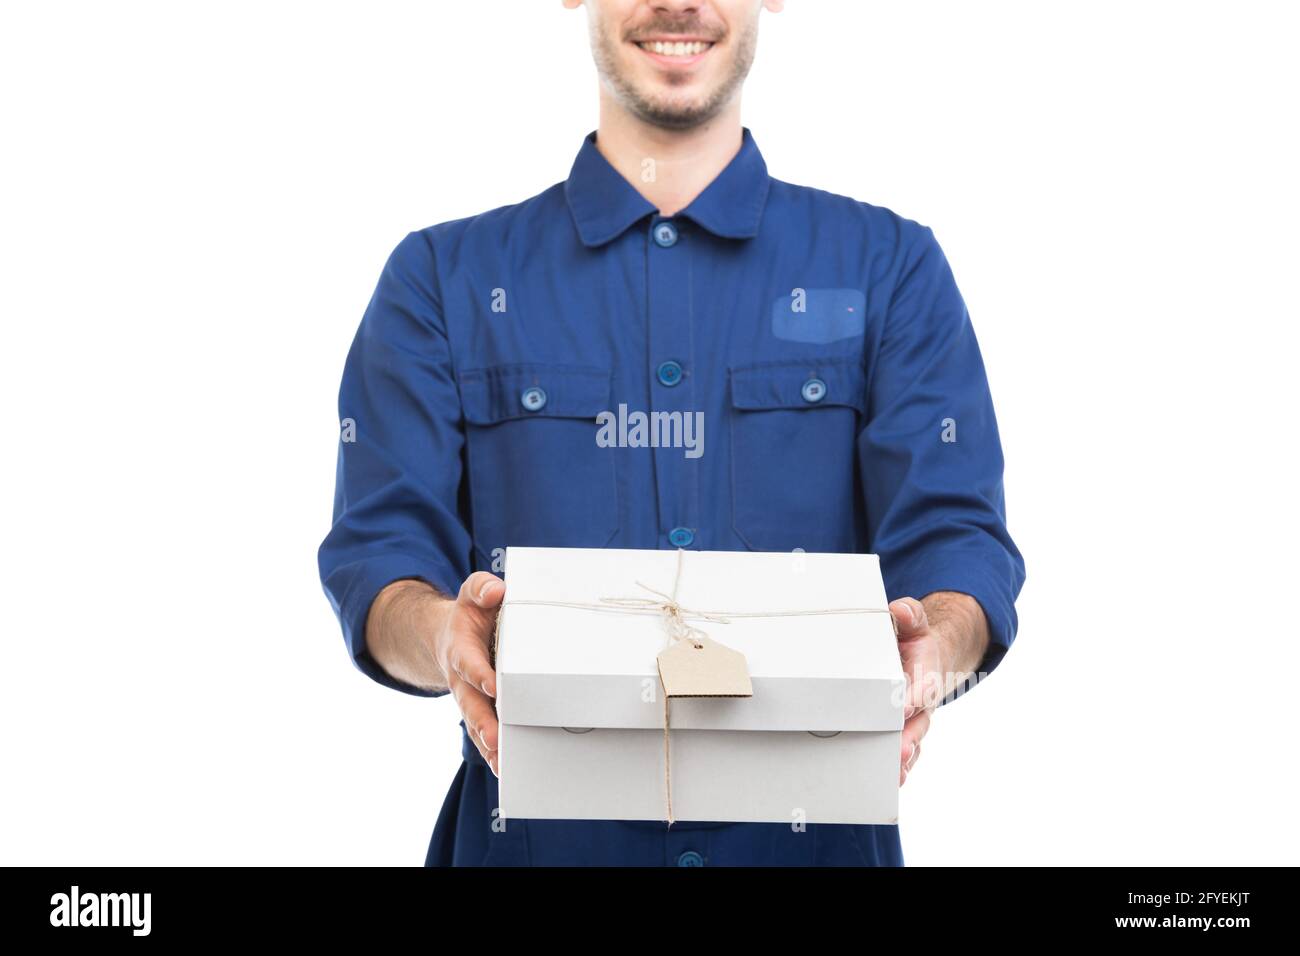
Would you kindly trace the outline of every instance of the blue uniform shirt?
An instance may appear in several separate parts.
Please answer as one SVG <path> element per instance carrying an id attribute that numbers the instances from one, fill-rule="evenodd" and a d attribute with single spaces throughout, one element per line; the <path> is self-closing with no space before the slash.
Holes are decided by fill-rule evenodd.
<path id="1" fill-rule="evenodd" d="M 506 546 L 535 546 L 877 553 L 890 598 L 954 589 L 979 599 L 993 635 L 981 671 L 992 672 L 1012 642 L 1025 566 L 1005 526 L 1000 442 L 977 339 L 946 259 L 930 229 L 872 204 L 772 179 L 748 128 L 737 156 L 685 210 L 665 218 L 602 157 L 588 134 L 566 180 L 519 204 L 409 233 L 388 258 L 346 361 L 338 403 L 345 427 L 339 453 L 333 527 L 319 550 L 320 573 L 355 664 L 373 679 L 407 693 L 433 695 L 388 676 L 367 652 L 363 624 L 376 593 L 396 578 L 422 578 L 452 596 L 473 570 L 498 570 Z M 902 864 L 898 826 L 691 824 L 517 820 L 493 827 L 497 780 L 464 735 L 464 762 L 444 802 L 428 851 L 428 864 Z M 681 412 L 683 427 L 652 447 L 639 447 L 635 413 Z M 602 411 L 621 421 L 597 439 Z"/>

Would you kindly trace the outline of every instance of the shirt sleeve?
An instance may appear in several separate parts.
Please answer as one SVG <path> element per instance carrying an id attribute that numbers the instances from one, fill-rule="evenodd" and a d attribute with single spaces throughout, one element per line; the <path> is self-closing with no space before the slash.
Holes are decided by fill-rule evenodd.
<path id="1" fill-rule="evenodd" d="M 470 536 L 458 512 L 463 436 L 460 426 L 460 406 L 438 294 L 433 251 L 426 235 L 413 231 L 397 245 L 385 265 L 347 356 L 337 403 L 341 424 L 332 527 L 317 552 L 321 581 L 340 622 L 347 649 L 356 667 L 381 684 L 417 696 L 440 696 L 446 692 L 417 687 L 389 675 L 367 650 L 365 624 L 372 602 L 385 585 L 399 579 L 420 579 L 453 596 L 469 572 Z"/>
<path id="2" fill-rule="evenodd" d="M 957 694 L 992 672 L 1010 647 L 1018 627 L 1014 603 L 1026 576 L 1022 557 L 1006 528 L 1003 482 L 1003 456 L 984 365 L 968 312 L 944 254 L 929 227 L 916 226 L 918 234 L 902 264 L 868 383 L 868 421 L 859 442 L 869 534 L 891 599 L 945 590 L 965 593 L 978 600 L 989 622 L 990 645 L 976 673 Z"/>

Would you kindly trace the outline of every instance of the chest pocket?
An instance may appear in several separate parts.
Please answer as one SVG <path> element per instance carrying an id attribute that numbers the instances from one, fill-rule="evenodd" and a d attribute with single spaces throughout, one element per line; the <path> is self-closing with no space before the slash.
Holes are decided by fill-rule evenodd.
<path id="1" fill-rule="evenodd" d="M 865 374 L 858 360 L 813 360 L 795 362 L 765 363 L 730 368 L 732 483 L 732 517 L 734 530 L 750 549 L 766 551 L 850 552 L 858 549 L 862 508 L 858 494 L 856 439 L 865 422 Z"/>
<path id="2" fill-rule="evenodd" d="M 513 546 L 600 547 L 607 546 L 619 530 L 615 457 L 596 445 L 596 415 L 610 408 L 611 376 L 609 369 L 581 366 L 522 364 L 463 371 L 458 378 L 466 430 L 468 481 L 474 545 L 483 567 L 490 567 L 494 550 Z"/>

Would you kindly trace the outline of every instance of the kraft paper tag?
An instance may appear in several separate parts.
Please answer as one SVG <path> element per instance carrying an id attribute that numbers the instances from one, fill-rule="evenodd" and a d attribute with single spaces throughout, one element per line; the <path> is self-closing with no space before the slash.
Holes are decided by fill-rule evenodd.
<path id="1" fill-rule="evenodd" d="M 753 693 L 745 656 L 741 653 L 703 636 L 679 639 L 657 656 L 659 672 L 666 698 L 715 697 L 752 697 Z"/>

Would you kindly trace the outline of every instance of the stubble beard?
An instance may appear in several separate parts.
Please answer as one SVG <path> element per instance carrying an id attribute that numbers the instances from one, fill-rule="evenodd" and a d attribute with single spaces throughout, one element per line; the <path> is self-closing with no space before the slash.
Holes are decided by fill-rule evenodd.
<path id="1" fill-rule="evenodd" d="M 593 58 L 601 80 L 622 106 L 642 121 L 665 129 L 682 130 L 694 128 L 712 119 L 731 101 L 746 77 L 753 63 L 757 42 L 757 22 L 751 22 L 737 38 L 730 71 L 724 80 L 700 102 L 680 102 L 671 96 L 653 97 L 638 89 L 618 68 L 617 44 L 593 17 L 591 26 Z"/>

